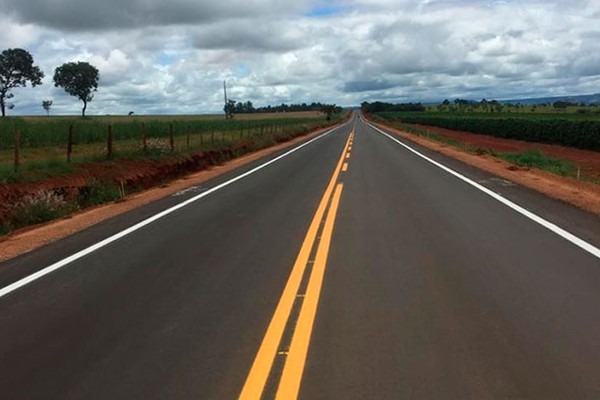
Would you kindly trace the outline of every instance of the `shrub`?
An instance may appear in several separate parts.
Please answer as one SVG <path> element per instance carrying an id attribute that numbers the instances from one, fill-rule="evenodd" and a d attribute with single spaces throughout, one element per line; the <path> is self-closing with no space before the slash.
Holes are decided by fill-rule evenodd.
<path id="1" fill-rule="evenodd" d="M 25 196 L 18 202 L 7 207 L 4 213 L 13 228 L 18 228 L 24 226 L 38 224 L 58 218 L 68 214 L 78 208 L 72 203 L 67 202 L 63 196 L 55 192 L 42 190 L 30 195 Z"/>

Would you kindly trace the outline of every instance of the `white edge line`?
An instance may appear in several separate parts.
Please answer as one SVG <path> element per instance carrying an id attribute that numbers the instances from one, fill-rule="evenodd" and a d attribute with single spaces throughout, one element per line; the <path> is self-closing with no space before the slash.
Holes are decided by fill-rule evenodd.
<path id="1" fill-rule="evenodd" d="M 517 212 L 539 224 L 591 254 L 597 258 L 600 258 L 600 249 L 554 224 L 511 201 L 476 182 L 434 160 L 415 150 L 377 127 L 366 121 L 361 118 L 361 120 L 369 126 L 398 144 L 402 146 L 411 152 L 445 171 L 488 195 Z"/>
<path id="2" fill-rule="evenodd" d="M 231 179 L 216 186 L 202 193 L 180 203 L 140 222 L 99 242 L 42 269 L 15 282 L 1 289 L 0 290 L 0 298 L 61 268 L 87 255 L 136 231 L 147 225 L 211 194 L 268 166 L 314 142 L 345 126 L 348 123 L 344 123 L 280 155 L 275 158 Z"/>

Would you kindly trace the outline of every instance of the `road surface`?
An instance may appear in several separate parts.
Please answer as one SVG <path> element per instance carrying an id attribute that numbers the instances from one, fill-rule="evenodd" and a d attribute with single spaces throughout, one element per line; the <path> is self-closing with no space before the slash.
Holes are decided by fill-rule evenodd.
<path id="1" fill-rule="evenodd" d="M 0 398 L 9 399 L 305 399 L 600 399 L 600 219 L 412 144 L 408 148 L 354 116 L 350 122 L 289 152 L 283 151 L 197 187 L 110 220 L 0 265 Z"/>

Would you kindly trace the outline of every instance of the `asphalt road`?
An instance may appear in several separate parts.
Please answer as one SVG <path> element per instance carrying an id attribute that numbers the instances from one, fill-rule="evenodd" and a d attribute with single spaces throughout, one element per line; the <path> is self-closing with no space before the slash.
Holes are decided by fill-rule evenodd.
<path id="1" fill-rule="evenodd" d="M 229 399 L 288 398 L 316 399 L 600 399 L 600 258 L 592 253 L 600 246 L 600 218 L 413 145 L 414 149 L 535 214 L 533 220 L 356 119 L 284 157 L 281 152 L 195 188 L 105 222 L 70 237 L 0 265 L 0 399 Z M 188 199 L 192 202 L 84 255 L 61 261 Z M 540 218 L 572 233 L 579 246 L 539 223 Z M 31 275 L 52 265 L 61 267 L 39 278 Z M 11 283 L 32 281 L 12 290 Z M 253 169 L 274 158 L 265 168 Z"/>

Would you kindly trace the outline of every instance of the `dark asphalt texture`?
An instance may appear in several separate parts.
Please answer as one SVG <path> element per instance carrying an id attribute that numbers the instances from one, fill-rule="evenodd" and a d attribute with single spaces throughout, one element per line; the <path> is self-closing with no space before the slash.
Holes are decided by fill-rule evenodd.
<path id="1" fill-rule="evenodd" d="M 355 138 L 348 169 L 340 178 L 344 186 L 300 393 L 303 399 L 600 399 L 600 260 L 408 151 L 355 118 Z M 239 395 L 315 211 L 352 128 L 353 122 L 279 161 L 0 299 L 0 399 L 233 399 Z M 257 165 L 263 160 L 204 184 L 197 191 L 170 197 L 113 219 L 0 265 L 0 288 Z M 600 218 L 413 145 L 430 156 L 595 245 L 600 247 Z"/>

